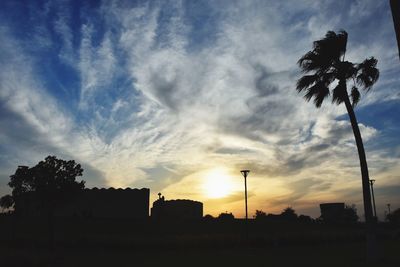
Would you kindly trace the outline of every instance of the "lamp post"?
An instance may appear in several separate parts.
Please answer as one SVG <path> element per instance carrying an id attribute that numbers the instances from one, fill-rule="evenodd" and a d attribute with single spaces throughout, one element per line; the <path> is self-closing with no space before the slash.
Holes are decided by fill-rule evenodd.
<path id="1" fill-rule="evenodd" d="M 246 221 L 246 223 L 248 219 L 248 215 L 247 200 L 247 179 L 248 173 L 251 171 L 249 170 L 243 170 L 239 171 L 241 172 L 244 178 L 245 188 L 245 212 L 246 216 L 245 214 Z"/>
<path id="2" fill-rule="evenodd" d="M 369 181 L 370 183 L 372 195 L 373 203 L 375 217 L 377 220 L 376 208 L 374 194 L 373 185 L 375 181 L 374 179 L 370 179 Z"/>

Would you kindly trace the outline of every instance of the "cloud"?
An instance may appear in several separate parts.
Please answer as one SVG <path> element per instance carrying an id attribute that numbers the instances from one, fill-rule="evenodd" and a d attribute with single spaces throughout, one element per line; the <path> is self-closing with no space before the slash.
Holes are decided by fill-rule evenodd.
<path id="1" fill-rule="evenodd" d="M 88 105 L 88 101 L 93 101 L 94 95 L 93 91 L 109 87 L 113 78 L 116 61 L 113 50 L 113 46 L 110 39 L 109 34 L 106 33 L 98 47 L 93 47 L 92 35 L 94 35 L 94 26 L 90 24 L 86 24 L 82 26 L 82 37 L 80 49 L 79 69 L 81 76 L 81 105 L 84 109 Z"/>
<path id="2" fill-rule="evenodd" d="M 55 20 L 53 26 L 55 31 L 61 40 L 61 46 L 60 50 L 59 55 L 60 60 L 64 62 L 73 66 L 76 60 L 76 54 L 74 50 L 73 38 L 74 38 L 72 29 L 70 25 L 72 20 L 70 14 L 72 13 L 67 1 L 58 1 L 55 5 L 50 7 L 56 9 L 56 14 L 57 18 Z M 46 5 L 52 5 L 49 1 Z"/>
<path id="3" fill-rule="evenodd" d="M 301 75 L 296 64 L 299 57 L 312 48 L 312 41 L 323 37 L 327 30 L 349 29 L 349 43 L 346 58 L 358 61 L 370 56 L 378 56 L 381 79 L 370 94 L 364 96 L 357 113 L 374 104 L 384 104 L 389 99 L 398 99 L 398 62 L 394 60 L 394 38 L 389 30 L 390 17 L 385 17 L 385 5 L 369 1 L 365 3 L 358 2 L 312 1 L 293 2 L 272 1 L 202 2 L 151 2 L 107 1 L 95 6 L 85 5 L 77 9 L 66 2 L 55 5 L 47 3 L 38 19 L 32 22 L 34 37 L 29 41 L 14 34 L 21 27 L 10 23 L 1 27 L 1 42 L 0 99 L 0 124 L 5 130 L 1 134 L 1 150 L 12 156 L 12 160 L 1 159 L 3 163 L 1 173 L 9 173 L 21 162 L 35 163 L 50 153 L 74 158 L 87 166 L 88 185 L 131 186 L 149 186 L 155 191 L 168 190 L 180 198 L 184 194 L 196 197 L 195 187 L 183 184 L 188 176 L 223 165 L 233 177 L 240 168 L 250 168 L 260 187 L 252 191 L 254 201 L 271 209 L 270 202 L 282 206 L 284 202 L 303 203 L 305 208 L 313 197 L 332 199 L 331 190 L 349 191 L 359 187 L 359 166 L 352 130 L 344 107 L 331 105 L 328 101 L 318 110 L 295 92 L 295 82 Z M 398 153 L 389 153 L 379 145 L 386 128 L 377 128 L 360 119 L 360 127 L 366 147 L 372 173 L 388 178 L 394 171 Z M 371 34 L 359 34 L 364 26 L 374 18 L 381 23 L 366 28 Z M 62 64 L 67 65 L 76 82 L 65 84 L 66 71 Z M 239 204 L 227 200 L 226 209 L 239 209 Z M 46 64 L 40 64 L 44 53 L 51 58 Z M 381 13 L 375 16 L 370 11 L 375 8 Z M 269 187 L 270 183 L 277 187 L 275 194 Z M 346 188 L 339 187 L 340 182 L 349 184 Z M 32 6 L 32 12 L 39 12 L 40 8 Z"/>
<path id="4" fill-rule="evenodd" d="M 290 206 L 297 202 L 301 199 L 305 197 L 310 193 L 315 191 L 319 192 L 326 191 L 331 188 L 332 184 L 321 179 L 310 178 L 307 178 L 295 181 L 294 181 L 287 184 L 288 189 L 292 192 L 289 194 L 279 198 L 274 199 L 271 204 L 274 205 L 288 205 Z"/>

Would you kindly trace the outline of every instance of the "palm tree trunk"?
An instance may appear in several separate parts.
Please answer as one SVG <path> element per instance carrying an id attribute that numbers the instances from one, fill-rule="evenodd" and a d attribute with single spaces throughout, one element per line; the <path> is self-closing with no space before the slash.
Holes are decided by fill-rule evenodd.
<path id="1" fill-rule="evenodd" d="M 373 221 L 372 207 L 369 180 L 368 166 L 367 165 L 366 156 L 363 144 L 361 135 L 353 108 L 348 97 L 345 97 L 345 105 L 349 116 L 353 131 L 358 151 L 362 178 L 363 197 L 364 203 L 364 207 L 365 219 L 367 223 Z"/>
<path id="2" fill-rule="evenodd" d="M 400 4 L 398 0 L 390 0 L 391 9 L 392 13 L 393 20 L 398 47 L 399 57 L 400 59 Z"/>
<path id="3" fill-rule="evenodd" d="M 372 261 L 376 260 L 377 254 L 376 249 L 376 245 L 374 224 L 374 220 L 372 212 L 372 207 L 370 189 L 368 168 L 367 163 L 366 156 L 363 144 L 361 135 L 355 114 L 346 90 L 344 100 L 347 111 L 349 116 L 353 131 L 358 151 L 359 156 L 362 179 L 363 198 L 364 210 L 366 223 L 367 251 L 367 260 Z"/>

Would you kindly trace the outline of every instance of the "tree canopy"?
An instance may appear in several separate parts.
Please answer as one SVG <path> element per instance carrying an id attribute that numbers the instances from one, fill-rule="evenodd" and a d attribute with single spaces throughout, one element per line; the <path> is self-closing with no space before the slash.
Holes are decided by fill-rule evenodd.
<path id="1" fill-rule="evenodd" d="M 290 207 L 288 207 L 284 209 L 280 215 L 281 218 L 285 220 L 292 221 L 297 220 L 297 216 L 298 217 L 294 209 Z"/>
<path id="2" fill-rule="evenodd" d="M 23 166 L 19 166 L 13 175 L 10 176 L 10 181 L 8 184 L 12 189 L 12 196 L 9 195 L 2 197 L 0 203 L 3 208 L 9 208 L 13 207 L 16 212 L 19 212 L 22 207 L 22 199 L 28 194 L 34 195 L 34 199 L 40 202 L 40 207 L 50 209 L 54 208 L 55 205 L 59 205 L 66 201 L 85 187 L 85 182 L 83 181 L 77 182 L 76 178 L 82 175 L 83 171 L 82 167 L 73 160 L 68 161 L 56 158 L 55 156 L 47 156 L 44 161 L 41 161 L 33 167 Z"/>
<path id="3" fill-rule="evenodd" d="M 354 107 L 359 101 L 360 97 L 359 87 L 368 92 L 379 78 L 379 71 L 376 67 L 377 61 L 373 56 L 360 63 L 356 63 L 345 61 L 345 57 L 347 41 L 348 36 L 346 31 L 341 31 L 338 33 L 329 30 L 323 39 L 315 41 L 313 45 L 313 49 L 300 58 L 298 63 L 303 73 L 313 73 L 311 74 L 302 76 L 297 82 L 296 88 L 299 93 L 305 91 L 304 98 L 308 101 L 314 98 L 314 103 L 316 107 L 320 107 L 326 98 L 332 95 L 332 102 L 338 104 L 344 103 L 349 96 Z M 351 93 L 347 92 L 346 81 L 352 81 Z"/>

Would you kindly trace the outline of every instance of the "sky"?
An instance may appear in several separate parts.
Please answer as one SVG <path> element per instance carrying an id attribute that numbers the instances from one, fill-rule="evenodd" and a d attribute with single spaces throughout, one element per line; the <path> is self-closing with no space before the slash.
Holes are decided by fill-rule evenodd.
<path id="1" fill-rule="evenodd" d="M 152 202 L 161 193 L 168 199 L 192 199 L 204 202 L 204 214 L 217 215 L 222 212 L 232 212 L 237 217 L 244 217 L 244 184 L 240 169 L 251 169 L 248 179 L 248 200 L 250 217 L 258 210 L 277 214 L 290 205 L 297 213 L 318 217 L 320 202 L 343 202 L 356 205 L 359 216 L 363 215 L 360 168 L 354 138 L 345 107 L 333 105 L 328 98 L 319 110 L 295 91 L 296 81 L 302 74 L 296 63 L 300 57 L 312 48 L 312 42 L 322 38 L 328 30 L 346 30 L 349 36 L 346 55 L 347 61 L 360 62 L 372 56 L 378 59 L 380 78 L 369 94 L 364 94 L 355 110 L 366 150 L 371 179 L 375 179 L 375 195 L 378 214 L 382 219 L 388 202 L 393 209 L 400 208 L 400 116 L 400 65 L 389 1 L 366 0 L 362 1 L 333 0 L 249 1 L 44 1 L 1 0 L 0 8 L 0 196 L 9 193 L 8 180 L 19 165 L 33 166 L 50 154 L 82 164 L 87 187 L 150 188 Z"/>

